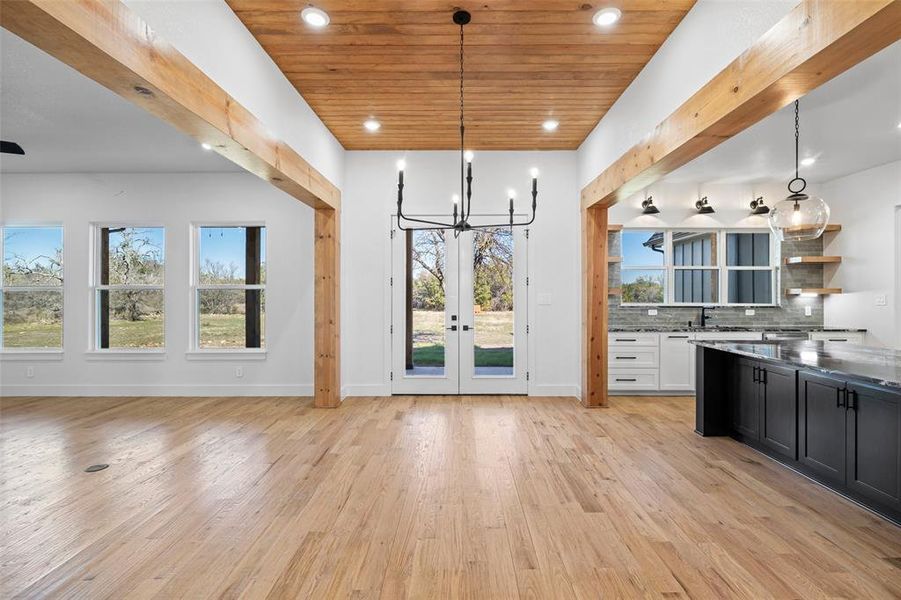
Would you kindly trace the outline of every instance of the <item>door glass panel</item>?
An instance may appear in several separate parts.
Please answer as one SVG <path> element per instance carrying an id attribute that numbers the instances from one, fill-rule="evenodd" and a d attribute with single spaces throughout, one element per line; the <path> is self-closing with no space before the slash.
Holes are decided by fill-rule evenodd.
<path id="1" fill-rule="evenodd" d="M 445 231 L 406 231 L 406 310 L 405 371 L 407 376 L 443 376 L 445 372 L 446 356 L 445 329 L 446 291 L 445 284 L 446 250 Z"/>
<path id="2" fill-rule="evenodd" d="M 476 231 L 473 235 L 473 277 L 474 375 L 479 376 L 493 375 L 510 376 L 514 375 L 514 313 L 513 272 L 513 235 L 509 228 L 496 228 Z"/>

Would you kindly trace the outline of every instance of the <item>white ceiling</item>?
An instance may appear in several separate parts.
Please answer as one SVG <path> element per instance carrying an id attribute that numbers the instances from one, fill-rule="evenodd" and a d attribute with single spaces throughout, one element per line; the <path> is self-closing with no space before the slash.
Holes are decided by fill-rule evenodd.
<path id="1" fill-rule="evenodd" d="M 817 160 L 811 167 L 801 167 L 801 176 L 811 182 L 824 182 L 901 159 L 901 41 L 896 43 L 811 92 L 800 100 L 801 157 L 813 157 Z M 709 183 L 757 183 L 769 181 L 787 181 L 794 176 L 794 105 L 791 104 L 667 176 L 664 181 L 676 183 L 704 182 Z"/>
<path id="2" fill-rule="evenodd" d="M 203 172 L 240 171 L 239 167 L 215 153 L 204 151 L 197 142 L 9 32 L 0 27 L 0 139 L 19 143 L 26 152 L 25 157 L 0 153 L 0 172 Z"/>

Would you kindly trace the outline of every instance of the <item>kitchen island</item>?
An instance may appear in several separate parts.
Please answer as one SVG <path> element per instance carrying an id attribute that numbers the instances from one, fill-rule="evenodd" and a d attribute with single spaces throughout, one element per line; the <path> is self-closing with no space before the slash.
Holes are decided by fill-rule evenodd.
<path id="1" fill-rule="evenodd" d="M 734 341 L 696 340 L 696 432 L 704 436 L 731 436 L 897 523 L 901 523 L 901 352 L 855 345 L 804 340 L 738 342 Z"/>

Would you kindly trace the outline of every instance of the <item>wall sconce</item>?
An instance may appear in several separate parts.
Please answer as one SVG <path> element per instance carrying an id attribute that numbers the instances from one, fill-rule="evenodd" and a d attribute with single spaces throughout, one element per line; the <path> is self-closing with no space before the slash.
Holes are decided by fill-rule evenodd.
<path id="1" fill-rule="evenodd" d="M 765 205 L 763 197 L 762 196 L 757 198 L 750 203 L 751 213 L 753 215 L 761 215 L 770 213 L 770 208 Z"/>
<path id="2" fill-rule="evenodd" d="M 641 202 L 642 209 L 642 213 L 646 215 L 657 214 L 661 211 L 653 204 L 653 196 L 650 196 Z"/>
<path id="3" fill-rule="evenodd" d="M 706 195 L 699 200 L 695 204 L 698 214 L 711 214 L 715 212 L 713 208 L 708 203 L 708 199 Z"/>

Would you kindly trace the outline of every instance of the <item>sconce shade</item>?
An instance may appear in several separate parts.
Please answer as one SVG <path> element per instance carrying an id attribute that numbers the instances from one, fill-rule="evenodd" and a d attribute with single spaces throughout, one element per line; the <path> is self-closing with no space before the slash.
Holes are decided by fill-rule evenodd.
<path id="1" fill-rule="evenodd" d="M 699 214 L 711 214 L 716 211 L 708 204 L 708 198 L 705 196 L 696 202 L 695 206 Z"/>
<path id="2" fill-rule="evenodd" d="M 661 211 L 653 204 L 653 198 L 654 197 L 650 196 L 642 202 L 642 213 L 647 215 L 652 214 L 657 214 Z"/>

